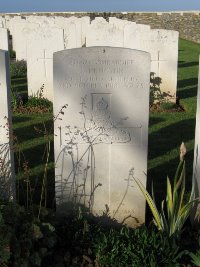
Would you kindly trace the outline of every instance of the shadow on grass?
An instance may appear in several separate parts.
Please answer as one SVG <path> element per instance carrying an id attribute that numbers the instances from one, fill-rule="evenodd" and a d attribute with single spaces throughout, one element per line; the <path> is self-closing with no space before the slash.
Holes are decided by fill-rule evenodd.
<path id="1" fill-rule="evenodd" d="M 23 116 L 17 115 L 14 114 L 12 117 L 13 124 L 14 123 L 18 123 L 23 122 L 30 121 L 31 117 L 26 117 L 28 116 L 25 117 L 22 115 Z"/>
<path id="2" fill-rule="evenodd" d="M 31 139 L 36 139 L 40 137 L 43 137 L 43 135 L 42 133 L 38 133 L 36 129 L 44 129 L 43 126 L 42 122 L 38 123 L 35 123 L 31 125 L 27 125 L 16 128 L 13 131 L 14 135 L 18 138 L 19 142 L 23 142 L 27 141 Z M 50 128 L 52 125 L 52 120 L 48 120 L 44 122 L 47 129 L 51 129 Z M 18 117 L 19 120 L 23 121 L 23 117 Z M 25 119 L 27 118 L 26 116 Z M 31 117 L 30 118 L 31 120 Z M 16 120 L 15 121 L 16 123 Z"/>
<path id="3" fill-rule="evenodd" d="M 28 94 L 28 89 L 26 84 L 24 85 L 18 85 L 16 89 L 15 87 L 14 89 L 17 93 L 24 92 L 27 94 Z"/>
<path id="4" fill-rule="evenodd" d="M 181 68 L 190 67 L 199 65 L 199 62 L 195 61 L 196 62 L 189 62 L 179 61 L 178 63 L 178 67 Z"/>
<path id="5" fill-rule="evenodd" d="M 159 117 L 161 118 L 149 117 L 149 127 L 153 126 L 154 125 L 164 121 L 166 119 Z"/>
<path id="6" fill-rule="evenodd" d="M 160 156 L 164 155 L 180 145 L 182 141 L 186 142 L 194 138 L 195 130 L 195 117 L 194 119 L 190 119 L 182 120 L 170 125 L 150 134 L 149 137 L 149 148 L 148 159 L 150 160 Z M 179 133 L 177 136 L 177 129 L 179 129 Z"/>
<path id="7" fill-rule="evenodd" d="M 42 143 L 44 144 L 37 145 L 37 144 L 33 147 L 28 149 L 24 149 L 23 152 L 23 156 L 22 158 L 22 154 L 20 160 L 18 154 L 15 154 L 15 166 L 16 172 L 19 168 L 23 168 L 23 164 L 25 160 L 27 162 L 30 169 L 31 171 L 31 169 L 46 163 L 46 157 L 44 156 L 46 145 L 46 143 Z M 51 142 L 51 149 L 49 158 L 49 162 L 54 162 L 54 155 L 53 142 Z M 44 169 L 44 165 L 43 168 L 40 169 Z M 20 164 L 20 166 L 17 165 Z M 21 163 L 18 163 L 19 162 Z"/>
<path id="8" fill-rule="evenodd" d="M 41 197 L 41 193 L 43 178 L 44 172 L 43 174 L 43 170 L 35 175 L 30 176 L 30 184 L 29 191 L 31 186 L 31 198 L 30 197 L 30 192 L 29 195 L 29 201 L 32 199 L 33 204 L 38 205 L 39 205 Z M 47 208 L 55 209 L 55 176 L 54 169 L 53 167 L 47 171 L 47 195 L 46 202 Z M 19 177 L 18 181 L 17 182 L 17 198 L 20 204 L 24 205 L 27 201 L 27 182 Z"/>
<path id="9" fill-rule="evenodd" d="M 198 78 L 192 78 L 188 79 L 185 79 L 178 81 L 177 86 L 179 88 L 181 88 L 189 86 L 195 86 L 193 85 L 197 86 L 198 82 Z"/>
<path id="10" fill-rule="evenodd" d="M 184 99 L 192 97 L 196 97 L 197 95 L 197 86 L 194 86 L 194 87 L 182 89 L 180 90 L 178 90 L 177 95 L 179 98 L 180 99 Z"/>
<path id="11" fill-rule="evenodd" d="M 12 77 L 11 84 L 14 85 L 22 84 L 23 82 L 23 84 L 26 83 L 27 83 L 27 77 L 23 76 L 24 77 Z"/>

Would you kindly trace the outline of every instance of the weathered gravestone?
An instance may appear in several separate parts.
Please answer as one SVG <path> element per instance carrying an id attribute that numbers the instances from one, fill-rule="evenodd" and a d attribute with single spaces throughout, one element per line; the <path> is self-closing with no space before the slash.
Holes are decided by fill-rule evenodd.
<path id="1" fill-rule="evenodd" d="M 161 82 L 160 87 L 161 91 L 169 95 L 169 99 L 175 101 L 176 97 L 177 78 L 178 58 L 178 45 L 179 33 L 176 31 L 158 29 L 150 30 L 146 29 L 140 30 L 134 31 L 136 30 L 128 26 L 126 27 L 125 36 L 124 47 L 142 50 L 151 53 L 151 72 L 155 73 L 154 76 L 161 78 Z"/>
<path id="2" fill-rule="evenodd" d="M 52 101 L 53 99 L 53 53 L 60 50 L 64 50 L 63 34 L 63 30 L 54 28 L 38 28 L 36 31 L 29 35 L 29 37 L 27 40 L 27 65 L 28 87 L 28 95 L 37 95 L 42 87 L 44 87 L 43 96 Z"/>
<path id="3" fill-rule="evenodd" d="M 16 47 L 15 49 L 15 38 L 16 36 L 15 31 L 15 27 L 16 23 L 19 23 L 25 21 L 25 18 L 23 18 L 20 16 L 15 16 L 11 18 L 9 22 L 8 28 L 10 32 L 10 33 L 12 36 L 12 47 L 15 52 Z"/>
<path id="4" fill-rule="evenodd" d="M 64 30 L 64 48 L 66 49 L 75 48 L 79 48 L 83 46 L 85 46 L 86 39 L 86 35 L 87 29 L 90 23 L 90 18 L 85 16 L 85 17 L 78 18 L 73 16 L 71 17 L 55 17 L 55 27 L 60 28 Z"/>
<path id="5" fill-rule="evenodd" d="M 7 51 L 0 50 L 0 96 L 1 94 L 0 103 L 0 107 L 1 105 L 0 112 L 0 199 L 10 200 L 15 198 L 15 181 L 14 162 L 13 157 L 12 142 L 11 107 L 10 79 L 9 74 L 9 55 Z"/>
<path id="6" fill-rule="evenodd" d="M 91 23 L 88 27 L 88 30 L 86 34 L 86 45 L 87 47 L 96 46 L 105 46 L 120 47 L 124 47 L 123 37 L 124 37 L 123 33 L 123 29 L 118 27 L 114 24 L 109 24 L 104 18 L 100 17 L 96 17 Z"/>
<path id="7" fill-rule="evenodd" d="M 86 207 L 94 214 L 100 216 L 107 209 L 111 218 L 132 226 L 143 223 L 145 218 L 145 201 L 133 178 L 137 178 L 146 186 L 149 103 L 150 54 L 145 52 L 122 48 L 100 47 L 91 47 L 61 51 L 54 54 L 54 113 L 56 117 L 54 127 L 55 135 L 54 139 L 55 151 L 56 195 L 57 211 L 63 213 L 70 209 L 70 205 L 80 204 Z M 68 103 L 67 109 L 63 108 Z"/>
<path id="8" fill-rule="evenodd" d="M 37 31 L 37 28 L 39 28 L 39 24 L 35 23 L 31 23 L 25 20 L 21 21 L 23 22 L 16 22 L 14 26 L 14 35 L 13 35 L 15 39 L 15 46 L 16 56 L 16 60 L 27 60 L 27 44 L 29 36 L 33 34 L 33 33 Z"/>
<path id="9" fill-rule="evenodd" d="M 54 25 L 55 23 L 54 16 L 50 17 L 46 16 L 30 15 L 32 16 L 27 16 L 26 19 L 27 21 L 32 23 L 36 23 L 40 25 L 40 27 L 52 27 L 56 26 Z"/>
<path id="10" fill-rule="evenodd" d="M 5 28 L 6 26 L 6 22 L 4 17 L 0 16 L 0 28 Z"/>
<path id="11" fill-rule="evenodd" d="M 126 20 L 119 19 L 115 17 L 109 17 L 109 24 L 111 25 L 115 25 L 115 27 L 119 29 L 124 31 L 124 28 L 129 25 L 129 26 L 133 27 L 136 26 L 136 22 L 134 22 Z"/>
<path id="12" fill-rule="evenodd" d="M 7 52 L 8 48 L 8 33 L 7 29 L 1 28 L 0 29 L 0 49 L 2 50 L 6 50 Z"/>
<path id="13" fill-rule="evenodd" d="M 195 140 L 194 153 L 193 172 L 193 179 L 195 187 L 195 197 L 200 197 L 200 63 L 199 66 L 199 70 L 198 83 L 197 102 L 196 121 Z M 199 224 L 200 222 L 200 205 L 196 203 L 196 204 L 193 210 L 191 218 L 192 221 Z"/>

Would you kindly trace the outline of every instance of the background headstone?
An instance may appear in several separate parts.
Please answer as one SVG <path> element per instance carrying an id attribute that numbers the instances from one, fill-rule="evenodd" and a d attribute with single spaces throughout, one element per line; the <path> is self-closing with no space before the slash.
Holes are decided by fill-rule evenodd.
<path id="1" fill-rule="evenodd" d="M 0 29 L 0 48 L 1 50 L 5 50 L 7 51 L 9 47 L 8 46 L 8 33 L 7 29 L 1 28 Z"/>
<path id="2" fill-rule="evenodd" d="M 124 46 L 129 48 L 142 50 L 151 53 L 151 72 L 155 72 L 155 77 L 159 77 L 162 79 L 160 86 L 161 91 L 169 94 L 175 102 L 176 96 L 177 79 L 178 61 L 178 41 L 179 35 L 177 31 L 163 30 L 143 30 L 135 31 L 127 28 L 125 34 L 125 42 Z"/>
<path id="3" fill-rule="evenodd" d="M 39 28 L 39 24 L 33 23 L 31 23 L 27 21 L 22 21 L 24 22 L 18 22 L 14 25 L 14 29 L 15 35 L 14 33 L 15 42 L 16 60 L 27 60 L 27 44 L 29 36 L 33 34 L 36 30 L 37 32 L 37 28 Z"/>
<path id="4" fill-rule="evenodd" d="M 124 43 L 123 41 L 124 37 L 123 33 L 123 29 L 121 29 L 115 25 L 113 24 L 109 24 L 104 18 L 100 17 L 96 17 L 91 23 L 88 27 L 88 29 L 86 35 L 86 45 L 87 47 L 96 46 L 105 46 L 120 47 L 124 47 Z"/>
<path id="5" fill-rule="evenodd" d="M 44 87 L 43 96 L 48 99 L 52 101 L 53 99 L 53 53 L 64 49 L 63 34 L 63 30 L 54 28 L 37 28 L 39 29 L 29 36 L 27 43 L 27 65 L 28 87 L 28 95 L 37 95 L 41 88 Z"/>
<path id="6" fill-rule="evenodd" d="M 133 177 L 138 178 L 146 187 L 148 132 L 149 104 L 150 54 L 145 52 L 122 48 L 100 47 L 91 47 L 61 51 L 54 54 L 54 114 L 57 118 L 54 125 L 54 140 L 56 183 L 56 192 L 57 212 L 66 213 L 71 204 L 80 204 L 90 209 L 93 214 L 100 216 L 105 212 L 105 206 L 108 207 L 110 217 L 131 226 L 143 223 L 145 218 L 145 200 L 134 181 Z M 68 103 L 67 109 L 61 110 Z"/>
<path id="7" fill-rule="evenodd" d="M 0 112 L 0 198 L 2 199 L 11 200 L 15 198 L 15 180 L 14 163 L 12 143 L 12 129 L 11 106 L 11 98 L 9 68 L 9 55 L 7 51 L 0 50 L 0 96 L 1 94 L 0 103 L 0 107 L 1 105 Z"/>

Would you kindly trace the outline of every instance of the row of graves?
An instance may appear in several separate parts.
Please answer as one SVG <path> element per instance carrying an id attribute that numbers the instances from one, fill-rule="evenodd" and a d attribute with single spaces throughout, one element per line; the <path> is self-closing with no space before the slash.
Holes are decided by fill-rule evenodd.
<path id="1" fill-rule="evenodd" d="M 118 221 L 133 226 L 143 223 L 145 219 L 145 200 L 133 179 L 139 179 L 145 187 L 146 185 L 148 138 L 149 104 L 150 72 L 155 72 L 162 80 L 162 90 L 175 98 L 176 92 L 178 48 L 178 32 L 163 30 L 152 30 L 149 26 L 109 17 L 109 22 L 99 17 L 90 22 L 88 17 L 76 18 L 28 16 L 24 17 L 18 16 L 2 22 L 2 32 L 9 30 L 13 40 L 13 47 L 19 60 L 23 59 L 27 61 L 29 94 L 34 94 L 44 84 L 46 89 L 45 96 L 53 102 L 55 120 L 54 125 L 55 186 L 57 213 L 67 212 L 74 204 L 80 204 L 88 208 L 93 214 L 102 215 L 105 210 L 105 206 L 109 207 L 110 216 Z M 0 110 L 0 140 L 1 156 L 4 160 L 7 170 L 1 179 L 3 183 L 1 192 L 5 192 L 5 196 L 10 199 L 15 198 L 15 174 L 13 162 L 11 113 L 10 108 L 10 85 L 8 52 L 3 49 L 0 53 L 0 91 L 3 104 Z M 200 107 L 198 107 L 194 168 L 194 178 L 198 184 L 198 178 L 200 174 L 199 157 L 199 113 Z M 67 111 L 62 111 L 67 105 Z"/>
<path id="2" fill-rule="evenodd" d="M 150 53 L 151 57 L 151 72 L 162 79 L 160 86 L 161 91 L 166 93 L 170 98 L 175 100 L 176 96 L 177 74 L 178 46 L 179 32 L 159 29 L 151 29 L 149 25 L 138 24 L 127 20 L 123 20 L 113 17 L 109 17 L 108 21 L 101 17 L 96 17 L 92 22 L 88 16 L 78 18 L 73 16 L 69 17 L 54 16 L 50 17 L 42 16 L 23 16 L 5 17 L 0 19 L 0 42 L 3 38 L 1 49 L 7 48 L 6 32 L 6 28 L 12 36 L 12 42 L 13 50 L 16 51 L 16 60 L 27 60 L 28 84 L 29 95 L 36 94 L 43 85 L 44 89 L 44 96 L 52 101 L 53 99 L 53 53 L 61 50 L 68 49 L 85 47 L 102 46 L 121 47 L 145 51 Z"/>

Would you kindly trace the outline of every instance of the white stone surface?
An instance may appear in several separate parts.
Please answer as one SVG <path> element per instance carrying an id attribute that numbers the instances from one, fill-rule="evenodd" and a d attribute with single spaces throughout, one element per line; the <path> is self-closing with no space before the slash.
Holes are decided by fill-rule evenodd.
<path id="1" fill-rule="evenodd" d="M 55 17 L 55 26 L 64 30 L 64 47 L 65 49 L 76 48 L 82 47 L 81 27 L 81 20 L 73 16 L 68 18 L 62 17 Z"/>
<path id="2" fill-rule="evenodd" d="M 0 96 L 1 94 L 0 103 L 0 107 L 1 105 L 0 112 L 0 198 L 3 199 L 10 200 L 15 198 L 15 181 L 14 162 L 12 146 L 12 128 L 11 105 L 11 91 L 10 87 L 9 64 L 9 55 L 7 51 L 0 50 Z"/>
<path id="3" fill-rule="evenodd" d="M 91 23 L 88 28 L 88 30 L 86 34 L 86 45 L 87 47 L 96 46 L 105 46 L 120 47 L 124 47 L 124 31 L 115 25 L 113 24 L 109 24 L 104 18 L 100 17 L 96 17 Z"/>
<path id="4" fill-rule="evenodd" d="M 109 214 L 111 218 L 127 224 L 133 226 L 143 223 L 145 219 L 145 199 L 135 183 L 133 177 L 138 178 L 146 187 L 149 107 L 149 89 L 150 67 L 150 53 L 129 49 L 105 47 L 92 47 L 90 48 L 73 49 L 61 51 L 54 54 L 54 114 L 57 118 L 54 125 L 54 140 L 56 183 L 56 192 L 57 212 L 66 213 L 70 208 L 70 204 L 81 204 L 87 207 L 96 215 L 103 215 L 106 204 L 109 209 Z M 61 110 L 65 104 L 69 104 L 67 109 Z"/>
<path id="5" fill-rule="evenodd" d="M 38 28 L 38 30 L 29 36 L 27 43 L 27 64 L 28 86 L 28 91 L 29 95 L 35 95 L 39 92 L 40 88 L 44 85 L 44 92 L 43 96 L 47 98 L 52 101 L 53 99 L 53 53 L 64 49 L 63 34 L 63 30 L 54 28 Z"/>
<path id="6" fill-rule="evenodd" d="M 55 19 L 53 15 L 53 17 L 51 16 L 52 17 L 46 16 L 40 16 L 35 15 L 31 16 L 28 16 L 26 17 L 27 21 L 32 23 L 36 23 L 40 25 L 40 27 L 45 27 L 43 28 L 50 27 L 54 27 L 55 25 Z"/>
<path id="7" fill-rule="evenodd" d="M 179 34 L 177 31 L 165 30 L 156 30 L 158 29 L 153 30 L 141 31 L 137 31 L 129 29 L 125 33 L 125 39 L 124 46 L 129 48 L 136 49 L 149 52 L 151 55 L 151 72 L 154 72 L 156 77 L 160 77 L 162 80 L 160 87 L 162 92 L 167 92 L 175 101 L 176 95 L 177 79 L 178 57 L 178 42 Z"/>
<path id="8" fill-rule="evenodd" d="M 0 49 L 3 50 L 8 50 L 8 33 L 7 29 L 1 28 L 0 29 Z"/>
<path id="9" fill-rule="evenodd" d="M 31 23 L 27 21 L 22 21 L 24 22 L 17 22 L 14 26 L 14 35 L 13 35 L 15 39 L 15 46 L 16 56 L 16 60 L 27 60 L 27 43 L 30 35 L 34 34 L 34 32 L 36 32 L 40 25 L 35 23 Z"/>
<path id="10" fill-rule="evenodd" d="M 194 153 L 193 172 L 193 179 L 195 186 L 195 197 L 198 198 L 200 197 L 200 60 L 199 62 L 199 71 L 198 82 L 197 101 L 196 121 L 195 140 Z M 194 222 L 198 224 L 200 223 L 200 205 L 198 204 L 197 206 L 196 204 L 191 215 L 191 219 L 193 223 Z"/>
<path id="11" fill-rule="evenodd" d="M 9 28 L 8 28 L 10 32 L 10 33 L 12 36 L 12 43 L 13 49 L 15 52 L 15 36 L 16 38 L 15 31 L 15 27 L 16 23 L 19 23 L 25 21 L 25 18 L 23 18 L 20 16 L 15 16 L 11 18 L 10 19 L 9 24 Z"/>
<path id="12" fill-rule="evenodd" d="M 0 16 L 0 28 L 5 28 L 6 26 L 6 22 L 4 17 Z"/>
<path id="13" fill-rule="evenodd" d="M 59 17 L 55 17 L 55 26 L 59 28 L 64 29 L 64 45 L 65 49 L 75 48 L 79 48 L 83 46 L 85 46 L 86 38 L 86 34 L 88 27 L 90 23 L 90 18 L 86 16 L 84 17 L 78 18 L 73 16 L 69 17 L 61 17 L 57 16 Z"/>
<path id="14" fill-rule="evenodd" d="M 121 30 L 124 30 L 125 26 L 127 26 L 128 25 L 133 27 L 136 26 L 136 22 L 134 22 L 126 20 L 119 19 L 115 17 L 109 17 L 109 24 L 112 25 L 113 25 L 117 28 Z"/>

